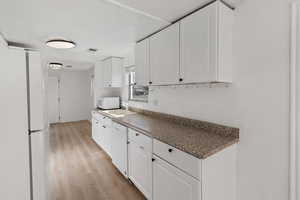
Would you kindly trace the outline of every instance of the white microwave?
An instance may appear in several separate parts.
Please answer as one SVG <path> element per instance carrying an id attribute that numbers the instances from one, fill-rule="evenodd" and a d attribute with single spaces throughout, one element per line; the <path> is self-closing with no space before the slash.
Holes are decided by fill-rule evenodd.
<path id="1" fill-rule="evenodd" d="M 102 97 L 104 98 L 100 98 L 97 103 L 97 107 L 101 109 L 107 110 L 110 109 L 119 109 L 120 107 L 120 98 L 118 97 Z"/>

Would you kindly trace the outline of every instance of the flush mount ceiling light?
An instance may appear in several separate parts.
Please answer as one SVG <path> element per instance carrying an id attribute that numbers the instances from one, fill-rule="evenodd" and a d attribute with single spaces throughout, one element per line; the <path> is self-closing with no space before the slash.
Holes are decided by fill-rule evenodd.
<path id="1" fill-rule="evenodd" d="M 75 42 L 71 41 L 69 41 L 61 39 L 52 39 L 54 40 L 50 40 L 46 42 L 46 45 L 49 47 L 59 49 L 67 49 L 74 48 L 76 46 Z"/>
<path id="2" fill-rule="evenodd" d="M 57 70 L 62 68 L 63 66 L 63 64 L 62 63 L 58 63 L 52 62 L 53 63 L 49 63 L 49 67 L 54 70 Z"/>

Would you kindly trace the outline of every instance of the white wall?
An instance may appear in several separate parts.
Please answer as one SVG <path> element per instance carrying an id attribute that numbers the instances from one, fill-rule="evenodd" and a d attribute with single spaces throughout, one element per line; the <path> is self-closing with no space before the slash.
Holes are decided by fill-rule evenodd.
<path id="1" fill-rule="evenodd" d="M 91 115 L 91 104 L 93 98 L 91 94 L 91 73 L 89 70 L 79 71 L 69 71 L 59 71 L 55 73 L 49 73 L 50 76 L 58 76 L 60 80 L 60 95 L 61 99 L 60 104 L 60 108 L 61 122 L 66 122 L 84 120 L 89 120 Z"/>
<path id="2" fill-rule="evenodd" d="M 289 120 L 289 23 L 290 12 L 289 0 L 242 0 L 235 12 L 234 39 L 234 83 L 230 88 L 220 87 L 208 87 L 190 88 L 180 87 L 176 89 L 169 87 L 153 87 L 148 104 L 131 102 L 130 105 L 155 111 L 168 113 L 201 120 L 205 120 L 222 124 L 234 126 L 240 128 L 240 142 L 238 146 L 238 200 L 288 200 L 288 166 L 289 130 L 288 126 Z"/>

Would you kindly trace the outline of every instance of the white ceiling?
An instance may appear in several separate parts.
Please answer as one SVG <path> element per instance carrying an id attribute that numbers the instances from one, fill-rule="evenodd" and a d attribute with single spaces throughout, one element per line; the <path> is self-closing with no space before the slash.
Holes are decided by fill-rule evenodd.
<path id="1" fill-rule="evenodd" d="M 41 50 L 43 55 L 44 60 L 49 62 L 58 61 L 65 62 L 80 63 L 84 66 L 91 66 L 87 63 L 92 63 L 107 56 L 122 56 L 132 49 L 136 41 L 166 26 L 172 21 L 202 5 L 208 0 L 28 0 L 24 1 L 16 0 L 2 0 L 0 8 L 0 31 L 8 41 L 12 41 L 18 43 L 23 43 Z M 72 40 L 77 43 L 77 47 L 70 50 L 56 50 L 45 47 L 45 41 L 57 37 Z M 96 48 L 100 50 L 95 54 L 87 52 L 87 48 Z M 241 0 L 229 0 L 236 2 Z"/>

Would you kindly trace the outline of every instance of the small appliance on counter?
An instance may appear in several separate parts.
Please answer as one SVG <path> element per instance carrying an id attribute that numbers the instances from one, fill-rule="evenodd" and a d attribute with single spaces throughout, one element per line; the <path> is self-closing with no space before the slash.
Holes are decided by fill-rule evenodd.
<path id="1" fill-rule="evenodd" d="M 103 97 L 99 99 L 97 103 L 97 107 L 100 109 L 106 110 L 111 109 L 119 109 L 120 107 L 120 97 Z"/>

